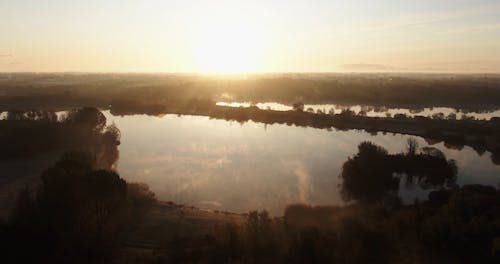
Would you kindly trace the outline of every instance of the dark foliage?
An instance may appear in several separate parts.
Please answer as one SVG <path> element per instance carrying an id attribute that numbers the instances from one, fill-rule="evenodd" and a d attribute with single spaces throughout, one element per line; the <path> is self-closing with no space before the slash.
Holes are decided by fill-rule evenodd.
<path id="1" fill-rule="evenodd" d="M 43 154 L 51 152 L 63 151 L 75 149 L 91 152 L 96 155 L 95 160 L 100 162 L 98 168 L 112 169 L 118 158 L 118 151 L 117 147 L 120 143 L 120 131 L 114 125 L 106 126 L 106 118 L 98 109 L 86 107 L 69 111 L 67 114 L 58 119 L 57 114 L 53 111 L 12 111 L 8 112 L 6 120 L 0 120 L 0 144 L 2 147 L 0 154 L 0 160 L 20 158 Z"/>
<path id="2" fill-rule="evenodd" d="M 419 187 L 425 189 L 443 187 L 453 187 L 456 180 L 457 168 L 453 160 L 446 160 L 445 155 L 438 150 L 433 148 L 428 148 L 422 153 L 416 153 L 415 143 L 411 139 L 409 142 L 409 152 L 404 154 L 388 154 L 387 150 L 370 142 L 363 142 L 358 147 L 358 152 L 354 157 L 350 158 L 344 163 L 340 177 L 342 180 L 342 196 L 347 201 L 355 200 L 362 203 L 367 204 L 391 203 L 397 200 L 397 193 L 399 189 L 400 180 L 404 177 L 408 186 L 417 183 Z"/>
<path id="3" fill-rule="evenodd" d="M 213 232 L 205 237 L 189 237 L 175 238 L 169 246 L 158 250 L 158 254 L 140 263 L 309 263 L 497 263 L 500 259 L 499 250 L 500 230 L 500 191 L 491 187 L 475 185 L 466 185 L 461 188 L 450 190 L 436 202 L 435 198 L 418 205 L 408 205 L 390 209 L 382 207 L 367 207 L 361 204 L 356 204 L 342 207 L 295 205 L 288 206 L 282 218 L 269 218 L 265 212 L 249 212 L 247 221 L 243 225 L 231 224 L 216 227 Z"/>
<path id="4" fill-rule="evenodd" d="M 1 245 L 6 253 L 1 257 L 9 263 L 35 262 L 40 263 L 78 263 L 99 262 L 110 259 L 120 246 L 134 222 L 138 221 L 144 209 L 155 200 L 154 196 L 145 185 L 133 184 L 129 185 L 114 172 L 110 171 L 97 169 L 99 163 L 95 161 L 95 156 L 87 152 L 70 152 L 65 154 L 55 166 L 46 170 L 42 175 L 42 182 L 36 190 L 26 189 L 20 193 L 16 206 L 6 228 L 1 232 Z"/>

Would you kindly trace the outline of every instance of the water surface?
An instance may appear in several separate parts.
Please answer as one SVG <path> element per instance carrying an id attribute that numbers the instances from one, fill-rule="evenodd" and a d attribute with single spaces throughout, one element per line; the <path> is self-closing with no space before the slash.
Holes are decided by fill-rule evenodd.
<path id="1" fill-rule="evenodd" d="M 128 181 L 146 182 L 157 195 L 159 199 L 211 209 L 244 212 L 254 209 L 266 209 L 275 215 L 280 215 L 287 204 L 300 202 L 317 205 L 342 204 L 339 187 L 340 181 L 338 177 L 343 164 L 348 157 L 357 154 L 357 145 L 366 139 L 384 147 L 391 153 L 397 153 L 404 150 L 408 136 L 379 133 L 375 135 L 360 131 L 336 131 L 281 125 L 265 125 L 260 123 L 248 122 L 243 124 L 221 120 L 212 120 L 207 117 L 166 115 L 161 117 L 141 115 L 118 117 L 106 112 L 108 120 L 115 123 L 122 132 L 122 143 L 120 147 L 119 173 Z M 465 147 L 461 150 L 448 149 L 441 143 L 432 146 L 443 151 L 449 159 L 455 159 L 459 168 L 458 184 L 479 183 L 497 186 L 500 179 L 500 167 L 492 163 L 488 152 L 480 156 L 471 148 Z M 409 190 L 402 186 L 401 193 L 405 201 L 410 202 L 417 198 L 422 199 L 426 197 L 426 192 L 417 189 Z M 417 138 L 421 147 L 429 145 L 421 138 Z"/>

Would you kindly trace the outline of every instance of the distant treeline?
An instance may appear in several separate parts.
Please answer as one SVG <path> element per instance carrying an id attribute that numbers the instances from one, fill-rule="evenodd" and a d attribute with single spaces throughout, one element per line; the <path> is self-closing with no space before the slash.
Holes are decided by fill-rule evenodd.
<path id="1" fill-rule="evenodd" d="M 157 74 L 26 74 L 0 74 L 0 110 L 6 110 L 14 107 L 27 108 L 62 108 L 88 106 L 104 108 L 114 104 L 153 105 L 169 105 L 193 100 L 267 102 L 277 102 L 289 105 L 298 102 L 309 104 L 320 104 L 363 105 L 414 108 L 443 106 L 466 110 L 485 111 L 500 108 L 500 75 L 450 75 L 428 74 L 277 74 L 253 75 L 242 77 Z"/>

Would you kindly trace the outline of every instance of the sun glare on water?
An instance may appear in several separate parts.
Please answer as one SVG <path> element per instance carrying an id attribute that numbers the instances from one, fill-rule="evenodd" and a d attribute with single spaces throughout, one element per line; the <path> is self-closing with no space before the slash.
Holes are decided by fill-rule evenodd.
<path id="1" fill-rule="evenodd" d="M 198 70 L 205 73 L 228 74 L 232 74 L 252 72 L 258 72 L 261 65 L 264 51 L 262 43 L 263 39 L 256 27 L 235 19 L 228 18 L 224 19 L 212 20 L 198 29 L 195 35 L 194 44 L 195 58 Z"/>

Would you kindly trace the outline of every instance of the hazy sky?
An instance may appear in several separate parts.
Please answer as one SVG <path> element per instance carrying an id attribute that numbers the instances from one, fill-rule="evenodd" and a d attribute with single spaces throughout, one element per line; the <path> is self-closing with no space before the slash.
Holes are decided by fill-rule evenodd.
<path id="1" fill-rule="evenodd" d="M 175 1 L 135 0 L 87 0 L 83 1 L 57 0 L 0 0 L 0 71 L 47 71 L 164 72 L 231 72 L 252 71 L 291 72 L 302 71 L 313 72 L 344 71 L 455 71 L 500 72 L 500 1 L 496 0 L 358 0 L 348 1 L 324 0 L 314 1 L 282 0 L 221 1 L 181 0 Z"/>

